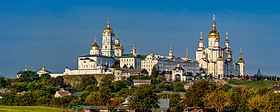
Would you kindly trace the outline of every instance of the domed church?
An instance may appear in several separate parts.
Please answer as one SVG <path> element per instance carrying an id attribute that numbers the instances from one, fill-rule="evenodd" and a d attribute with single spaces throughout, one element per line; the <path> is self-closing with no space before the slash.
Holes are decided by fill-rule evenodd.
<path id="1" fill-rule="evenodd" d="M 216 78 L 220 79 L 227 75 L 244 76 L 245 62 L 242 57 L 242 52 L 240 49 L 240 56 L 238 62 L 234 61 L 232 55 L 232 51 L 229 45 L 229 39 L 228 34 L 226 31 L 226 36 L 224 44 L 225 44 L 225 47 L 221 47 L 220 40 L 220 34 L 217 29 L 216 25 L 215 14 L 213 17 L 212 24 L 212 28 L 208 35 L 208 47 L 204 47 L 204 41 L 202 36 L 202 32 L 200 32 L 200 38 L 198 48 L 196 52 L 196 59 L 199 63 L 199 67 L 203 69 L 206 73 L 207 75 L 211 75 Z"/>

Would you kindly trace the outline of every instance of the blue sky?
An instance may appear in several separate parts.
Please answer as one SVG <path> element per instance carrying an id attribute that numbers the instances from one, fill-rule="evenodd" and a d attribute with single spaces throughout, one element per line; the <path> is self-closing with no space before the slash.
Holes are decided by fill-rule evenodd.
<path id="1" fill-rule="evenodd" d="M 232 1 L 226 0 L 214 0 L 210 1 L 194 0 L 143 0 L 139 1 L 125 0 L 85 0 L 81 1 L 75 0 L 0 0 L 0 75 L 8 77 L 14 77 L 17 72 L 23 69 L 26 64 L 30 70 L 39 70 L 43 64 L 47 69 L 53 72 L 62 72 L 67 65 L 72 69 L 77 69 L 77 56 L 87 54 L 95 36 L 99 44 L 101 43 L 101 34 L 107 22 L 110 17 L 112 27 L 124 46 L 126 54 L 129 52 L 134 44 L 140 54 L 147 54 L 152 53 L 164 55 L 168 55 L 169 46 L 172 45 L 173 49 L 173 53 L 177 56 L 185 56 L 185 48 L 189 48 L 190 58 L 195 59 L 195 51 L 198 45 L 199 32 L 203 31 L 205 42 L 207 39 L 207 35 L 211 28 L 211 23 L 212 15 L 216 14 L 217 28 L 221 35 L 221 40 L 224 41 L 225 37 L 225 32 L 229 32 L 230 45 L 234 53 L 233 58 L 238 59 L 239 55 L 239 49 L 243 48 L 243 56 L 246 62 L 246 73 L 253 74 L 259 67 L 264 74 L 280 75 L 279 66 L 280 61 L 278 57 L 280 53 L 279 35 L 280 15 L 279 1 L 241 0 L 236 0 Z"/>

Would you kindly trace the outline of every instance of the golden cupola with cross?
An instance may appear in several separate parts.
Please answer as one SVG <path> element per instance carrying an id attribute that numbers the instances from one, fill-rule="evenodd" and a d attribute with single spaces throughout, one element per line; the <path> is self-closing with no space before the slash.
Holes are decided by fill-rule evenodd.
<path id="1" fill-rule="evenodd" d="M 219 38 L 220 36 L 220 35 L 216 27 L 216 24 L 215 15 L 213 15 L 212 26 L 212 28 L 208 35 L 209 38 Z"/>
<path id="2" fill-rule="evenodd" d="M 90 49 L 90 55 L 100 55 L 100 50 L 99 46 L 96 41 L 96 38 Z"/>
<path id="3" fill-rule="evenodd" d="M 113 29 L 110 27 L 110 20 L 108 20 L 107 25 L 106 29 L 105 27 L 103 32 L 106 33 L 113 33 Z"/>

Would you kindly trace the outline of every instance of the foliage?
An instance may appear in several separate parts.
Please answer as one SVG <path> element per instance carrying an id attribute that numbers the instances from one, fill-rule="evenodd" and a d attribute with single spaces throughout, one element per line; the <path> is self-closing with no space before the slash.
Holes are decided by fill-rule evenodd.
<path id="1" fill-rule="evenodd" d="M 249 99 L 254 95 L 254 91 L 251 90 L 247 88 L 241 87 L 242 88 L 238 87 L 236 88 L 232 88 L 227 91 L 227 93 L 228 93 L 230 97 L 233 102 L 233 108 L 237 109 L 237 111 L 247 111 L 248 109 L 248 105 L 247 107 L 248 102 L 248 98 Z"/>
<path id="2" fill-rule="evenodd" d="M 223 112 L 224 108 L 226 107 L 230 107 L 232 106 L 232 102 L 229 95 L 225 92 L 221 90 L 215 90 L 217 91 L 212 91 L 214 92 L 209 93 L 205 96 L 204 96 L 202 101 L 203 101 L 205 107 L 213 108 L 217 111 L 219 112 Z"/>
<path id="3" fill-rule="evenodd" d="M 31 82 L 37 80 L 41 79 L 40 78 L 39 76 L 36 72 L 30 71 L 22 71 L 17 74 L 21 74 L 19 76 L 19 81 L 22 82 Z"/>
<path id="4" fill-rule="evenodd" d="M 110 92 L 108 88 L 104 87 L 100 87 L 99 91 L 90 93 L 90 95 L 88 95 L 85 101 L 86 104 L 99 106 L 103 106 L 109 104 L 111 97 L 112 99 L 112 94 L 110 94 Z"/>
<path id="5" fill-rule="evenodd" d="M 125 98 L 131 95 L 132 95 L 133 89 L 125 88 L 123 88 L 115 94 L 115 97 L 120 97 Z"/>
<path id="6" fill-rule="evenodd" d="M 69 105 L 71 101 L 77 99 L 77 97 L 71 95 L 70 97 L 70 95 L 68 96 L 53 98 L 52 99 L 50 102 L 50 105 L 57 107 L 64 107 L 69 106 L 69 107 L 73 105 Z"/>
<path id="7" fill-rule="evenodd" d="M 52 86 L 53 85 L 58 86 L 62 88 L 64 88 L 66 86 L 64 82 L 64 78 L 61 76 L 59 76 L 55 78 L 51 81 Z"/>
<path id="8" fill-rule="evenodd" d="M 173 91 L 173 84 L 169 84 L 161 83 L 159 84 L 158 84 L 157 88 L 163 91 Z"/>
<path id="9" fill-rule="evenodd" d="M 173 91 L 176 92 L 185 92 L 184 85 L 182 82 L 174 82 L 173 85 Z"/>
<path id="10" fill-rule="evenodd" d="M 90 92 L 95 92 L 99 90 L 99 87 L 96 85 L 90 85 L 86 87 L 85 91 Z"/>
<path id="11" fill-rule="evenodd" d="M 158 108 L 159 107 L 158 102 L 159 99 L 158 98 L 156 94 L 152 91 L 152 87 L 149 85 L 141 85 L 137 88 L 138 89 L 134 91 L 131 98 L 130 97 L 129 101 L 131 108 L 134 108 L 135 110 L 144 112 L 149 111 L 154 108 Z"/>
<path id="12" fill-rule="evenodd" d="M 172 94 L 170 97 L 170 110 L 173 112 L 183 112 L 184 108 L 183 109 L 183 104 L 181 102 L 182 99 L 181 99 L 179 94 Z"/>
<path id="13" fill-rule="evenodd" d="M 280 111 L 280 94 L 276 93 L 266 93 L 268 94 L 264 95 L 263 96 L 258 94 L 253 97 L 248 101 L 249 109 L 252 111 L 269 112 L 276 112 Z"/>
<path id="14" fill-rule="evenodd" d="M 126 81 L 122 80 L 118 81 L 116 81 L 112 82 L 112 85 L 114 88 L 113 92 L 117 92 L 124 88 L 127 88 L 127 84 Z"/>
<path id="15" fill-rule="evenodd" d="M 78 89 L 80 90 L 84 90 L 87 86 L 92 85 L 96 85 L 97 83 L 97 82 L 96 78 L 92 75 L 86 75 L 81 77 L 83 78 L 80 80 L 82 80 L 80 84 Z"/>
<path id="16" fill-rule="evenodd" d="M 0 75 L 0 88 L 5 88 L 10 85 L 11 85 L 11 84 L 10 80 L 6 79 L 4 78 L 6 77 L 1 77 Z"/>
<path id="17" fill-rule="evenodd" d="M 157 64 L 153 66 L 151 76 L 153 77 L 157 77 L 158 75 Z"/>
<path id="18" fill-rule="evenodd" d="M 43 74 L 39 77 L 42 79 L 48 80 L 51 79 L 51 78 L 50 74 Z"/>
<path id="19" fill-rule="evenodd" d="M 199 81 L 195 82 L 193 86 L 191 86 L 189 90 L 185 93 L 186 97 L 184 100 L 185 106 L 188 107 L 200 107 L 204 108 L 204 106 L 202 100 L 202 99 L 206 94 L 211 92 L 211 90 L 215 90 L 215 85 L 210 83 L 211 82 L 204 80 Z"/>

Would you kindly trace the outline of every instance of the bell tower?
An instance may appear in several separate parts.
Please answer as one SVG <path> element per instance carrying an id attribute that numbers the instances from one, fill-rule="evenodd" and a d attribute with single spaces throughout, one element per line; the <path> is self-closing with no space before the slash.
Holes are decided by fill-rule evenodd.
<path id="1" fill-rule="evenodd" d="M 113 30 L 110 25 L 110 20 L 108 20 L 107 26 L 104 30 L 102 34 L 102 49 L 101 51 L 103 56 L 112 57 L 114 56 L 114 34 Z"/>

